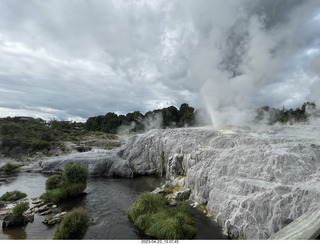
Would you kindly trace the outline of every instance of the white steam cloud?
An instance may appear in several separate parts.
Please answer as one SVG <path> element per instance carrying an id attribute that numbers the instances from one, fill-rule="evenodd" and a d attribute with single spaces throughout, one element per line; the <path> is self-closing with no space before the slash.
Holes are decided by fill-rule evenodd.
<path id="1" fill-rule="evenodd" d="M 306 1 L 302 2 L 294 1 L 230 1 L 222 7 L 215 0 L 208 11 L 212 11 L 212 17 L 195 23 L 200 27 L 205 26 L 211 30 L 205 38 L 200 39 L 194 53 L 192 71 L 192 78 L 201 84 L 201 96 L 210 114 L 213 125 L 218 129 L 227 124 L 248 125 L 253 120 L 254 112 L 259 106 L 267 105 L 276 106 L 290 106 L 295 95 L 303 91 L 308 98 L 320 104 L 318 95 L 320 90 L 319 81 L 313 79 L 306 68 L 314 72 L 319 72 L 316 52 L 311 56 L 302 56 L 301 53 L 306 52 L 305 48 L 314 45 L 319 42 L 319 30 L 316 16 L 319 16 L 319 1 Z M 279 105 L 275 100 L 272 105 L 268 99 L 268 93 L 275 94 L 282 89 L 287 90 L 287 97 L 279 97 L 279 102 L 285 102 Z M 310 61 L 309 67 L 305 67 L 305 61 Z M 202 15 L 205 10 L 201 9 L 198 14 Z M 283 90 L 280 94 L 286 94 Z M 301 80 L 301 76 L 306 78 Z M 291 75 L 288 70 L 292 71 Z"/>

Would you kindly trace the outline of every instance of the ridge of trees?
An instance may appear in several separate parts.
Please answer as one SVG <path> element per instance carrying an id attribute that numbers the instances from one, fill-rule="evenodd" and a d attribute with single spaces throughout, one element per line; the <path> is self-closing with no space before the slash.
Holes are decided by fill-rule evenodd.
<path id="1" fill-rule="evenodd" d="M 306 123 L 309 121 L 310 117 L 320 117 L 320 110 L 318 110 L 315 103 L 311 102 L 306 102 L 302 104 L 301 108 L 299 107 L 294 110 L 295 109 L 287 109 L 284 107 L 281 109 L 279 109 L 267 106 L 260 107 L 260 108 L 256 110 L 256 114 L 255 121 L 257 123 L 263 121 L 264 121 L 269 125 L 273 125 L 277 123 L 283 124 Z"/>
<path id="2" fill-rule="evenodd" d="M 173 128 L 190 126 L 199 125 L 200 123 L 197 119 L 199 113 L 204 111 L 200 110 L 202 109 L 197 110 L 185 103 L 183 103 L 178 110 L 175 106 L 170 106 L 166 108 L 154 110 L 148 112 L 144 115 L 139 111 L 132 112 L 125 115 L 118 115 L 112 112 L 109 112 L 105 115 L 101 115 L 88 118 L 85 124 L 85 129 L 92 131 L 99 131 L 109 133 L 117 133 L 122 131 L 129 132 L 141 132 L 145 131 L 149 129 L 158 128 Z"/>
<path id="3" fill-rule="evenodd" d="M 173 128 L 191 126 L 199 126 L 206 125 L 206 122 L 210 121 L 208 115 L 204 109 L 195 109 L 184 102 L 178 109 L 173 106 L 148 112 L 144 115 L 137 111 L 123 115 L 119 115 L 110 112 L 105 115 L 90 117 L 85 123 L 79 122 L 52 120 L 48 122 L 40 118 L 22 117 L 14 117 L 0 118 L 0 156 L 19 158 L 25 155 L 30 156 L 34 155 L 38 153 L 49 156 L 67 150 L 64 143 L 66 141 L 71 141 L 78 143 L 88 136 L 92 135 L 96 136 L 100 135 L 112 139 L 116 135 L 112 135 L 120 132 L 127 133 L 133 132 L 140 133 L 151 129 L 162 128 Z M 309 102 L 305 102 L 302 106 L 295 109 L 287 109 L 284 107 L 280 109 L 264 106 L 256 110 L 254 122 L 270 125 L 281 124 L 308 123 L 311 119 L 320 117 L 320 112 L 315 103 Z"/>

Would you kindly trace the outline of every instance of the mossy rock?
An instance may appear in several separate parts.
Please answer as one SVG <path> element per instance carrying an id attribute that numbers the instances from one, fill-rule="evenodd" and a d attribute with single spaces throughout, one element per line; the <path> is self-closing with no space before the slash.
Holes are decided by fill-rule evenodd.
<path id="1" fill-rule="evenodd" d="M 1 196 L 1 200 L 6 201 L 15 201 L 26 197 L 28 195 L 19 191 L 15 190 L 16 191 L 8 192 L 7 192 Z"/>
<path id="2" fill-rule="evenodd" d="M 0 170 L 8 172 L 16 170 L 20 167 L 22 166 L 18 164 L 8 163 L 6 164 L 0 168 Z"/>

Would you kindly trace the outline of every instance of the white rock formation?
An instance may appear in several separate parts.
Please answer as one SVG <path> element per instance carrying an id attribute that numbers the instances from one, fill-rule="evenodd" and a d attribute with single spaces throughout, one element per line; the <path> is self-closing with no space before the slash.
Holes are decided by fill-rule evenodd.
<path id="1" fill-rule="evenodd" d="M 119 149 L 106 152 L 90 152 L 58 157 L 36 163 L 44 171 L 62 171 L 66 162 L 73 161 L 84 164 L 88 169 L 91 176 L 114 176 L 131 177 L 135 175 L 145 175 L 158 174 L 163 175 L 172 180 L 178 175 L 185 175 L 184 189 L 191 189 L 190 199 L 198 203 L 207 202 L 207 210 L 217 221 L 230 236 L 239 239 L 266 239 L 282 228 L 289 219 L 295 219 L 320 202 L 320 138 L 317 128 L 311 128 L 299 129 L 289 128 L 271 132 L 256 132 L 246 128 L 218 131 L 202 128 L 186 128 L 182 129 L 153 130 L 146 133 L 132 137 Z"/>
<path id="2" fill-rule="evenodd" d="M 320 138 L 314 135 L 314 130 L 305 131 L 289 129 L 280 132 L 255 132 L 248 130 L 235 130 L 215 131 L 207 129 L 169 129 L 167 130 L 152 130 L 142 135 L 138 135 L 130 139 L 126 145 L 119 151 L 118 155 L 129 162 L 130 167 L 135 174 L 147 174 L 158 173 L 163 174 L 172 179 L 177 175 L 186 175 L 184 187 L 191 189 L 191 199 L 197 202 L 208 202 L 207 209 L 222 226 L 225 232 L 236 239 L 266 239 L 284 226 L 284 222 L 289 219 L 295 219 L 312 207 L 320 203 Z"/>

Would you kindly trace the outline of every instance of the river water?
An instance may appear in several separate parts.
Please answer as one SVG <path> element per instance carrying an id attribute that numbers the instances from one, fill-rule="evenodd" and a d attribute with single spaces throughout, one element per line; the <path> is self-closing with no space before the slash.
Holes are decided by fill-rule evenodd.
<path id="1" fill-rule="evenodd" d="M 137 240 L 150 238 L 142 233 L 131 223 L 127 217 L 127 211 L 134 201 L 137 195 L 143 192 L 152 190 L 164 183 L 164 178 L 149 177 L 138 177 L 130 179 L 124 178 L 89 178 L 85 192 L 88 193 L 60 204 L 59 207 L 63 210 L 70 210 L 75 207 L 82 207 L 87 211 L 90 218 L 90 226 L 84 238 L 84 239 L 105 240 Z M 40 173 L 26 173 L 4 174 L 0 175 L 0 196 L 8 191 L 18 190 L 27 194 L 29 199 L 41 195 L 45 190 L 45 182 L 48 176 Z M 0 240 L 18 239 L 37 240 L 52 239 L 55 226 L 49 226 L 42 223 L 44 217 L 37 214 L 33 223 L 28 223 L 27 227 L 0 231 Z M 192 212 L 197 230 L 197 233 L 194 239 L 225 239 L 226 237 L 222 234 L 221 229 L 216 223 L 197 210 L 193 209 Z"/>

